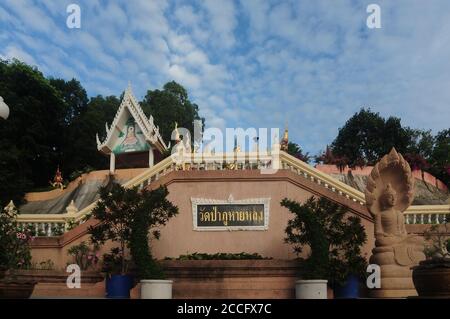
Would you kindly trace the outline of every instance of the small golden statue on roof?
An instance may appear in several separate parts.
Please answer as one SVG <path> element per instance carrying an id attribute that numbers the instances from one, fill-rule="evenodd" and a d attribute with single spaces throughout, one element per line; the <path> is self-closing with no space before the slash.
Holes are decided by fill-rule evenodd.
<path id="1" fill-rule="evenodd" d="M 52 187 L 61 189 L 62 191 L 64 188 L 64 182 L 63 178 L 62 173 L 60 170 L 59 165 L 58 166 L 55 175 L 52 182 L 51 180 L 50 183 L 52 186 Z"/>
<path id="2" fill-rule="evenodd" d="M 280 143 L 280 149 L 283 151 L 287 152 L 288 148 L 289 141 L 288 134 L 288 129 L 287 125 L 286 125 L 283 137 Z"/>

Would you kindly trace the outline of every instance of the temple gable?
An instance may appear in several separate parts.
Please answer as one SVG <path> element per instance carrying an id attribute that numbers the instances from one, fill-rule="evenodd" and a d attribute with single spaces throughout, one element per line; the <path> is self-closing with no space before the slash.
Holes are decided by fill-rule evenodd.
<path id="1" fill-rule="evenodd" d="M 147 118 L 132 92 L 130 85 L 126 90 L 123 98 L 112 123 L 110 127 L 105 122 L 106 136 L 105 141 L 100 141 L 97 133 L 96 137 L 98 150 L 106 155 L 110 156 L 110 172 L 114 174 L 116 163 L 116 156 L 126 157 L 135 159 L 137 154 L 148 154 L 148 166 L 150 167 L 154 165 L 155 152 L 162 155 L 168 148 L 161 136 L 159 132 L 159 127 L 154 124 L 154 120 L 152 116 Z"/>

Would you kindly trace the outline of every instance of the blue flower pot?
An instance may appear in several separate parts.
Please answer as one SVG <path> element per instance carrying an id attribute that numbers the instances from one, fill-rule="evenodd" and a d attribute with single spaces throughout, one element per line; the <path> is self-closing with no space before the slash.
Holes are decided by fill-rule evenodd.
<path id="1" fill-rule="evenodd" d="M 359 298 L 360 296 L 360 281 L 357 275 L 349 275 L 347 278 L 346 282 L 343 286 L 339 285 L 337 285 L 334 289 L 334 297 L 338 299 L 350 299 Z"/>
<path id="2" fill-rule="evenodd" d="M 133 276 L 127 275 L 112 275 L 106 278 L 106 284 L 105 282 L 106 290 L 106 298 L 111 298 L 130 299 L 130 291 L 133 286 Z"/>

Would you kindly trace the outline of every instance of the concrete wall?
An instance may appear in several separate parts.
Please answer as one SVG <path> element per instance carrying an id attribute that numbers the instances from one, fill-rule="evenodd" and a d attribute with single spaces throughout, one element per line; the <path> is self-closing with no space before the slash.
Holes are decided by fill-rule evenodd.
<path id="1" fill-rule="evenodd" d="M 293 217 L 288 210 L 280 206 L 280 201 L 286 197 L 301 202 L 313 195 L 318 196 L 323 196 L 348 206 L 351 213 L 360 216 L 368 236 L 368 241 L 363 251 L 369 257 L 374 244 L 373 233 L 373 222 L 365 207 L 289 171 L 280 171 L 275 174 L 264 175 L 256 171 L 177 171 L 165 176 L 151 186 L 157 187 L 161 184 L 166 184 L 170 192 L 169 198 L 179 209 L 179 215 L 170 220 L 168 224 L 161 229 L 161 240 L 152 242 L 152 250 L 156 258 L 173 257 L 194 252 L 209 253 L 216 253 L 220 252 L 235 253 L 243 252 L 252 253 L 258 253 L 265 257 L 271 257 L 275 259 L 291 259 L 296 257 L 292 251 L 292 247 L 284 243 L 286 222 Z M 269 216 L 269 230 L 257 231 L 194 231 L 193 226 L 193 221 L 191 197 L 213 199 L 226 200 L 231 194 L 235 200 L 254 198 L 271 198 Z M 60 237 L 50 238 L 38 238 L 33 245 L 32 255 L 34 261 L 42 261 L 48 259 L 52 259 L 58 268 L 63 268 L 68 262 L 72 262 L 67 255 L 67 250 L 73 245 L 89 240 L 87 229 L 89 225 L 95 225 L 96 221 L 91 220 Z M 111 244 L 102 249 L 101 253 L 109 251 Z"/>
<path id="2" fill-rule="evenodd" d="M 288 210 L 280 205 L 281 200 L 286 197 L 297 201 L 302 202 L 314 194 L 310 190 L 304 189 L 286 179 L 269 176 L 264 177 L 256 176 L 251 171 L 245 172 L 231 172 L 239 174 L 229 176 L 230 172 L 221 173 L 216 171 L 204 172 L 194 172 L 201 175 L 196 178 L 187 175 L 181 180 L 177 180 L 167 185 L 170 192 L 169 199 L 179 208 L 180 214 L 172 219 L 167 226 L 161 229 L 161 240 L 153 242 L 153 251 L 157 257 L 176 257 L 182 254 L 197 252 L 213 253 L 222 252 L 240 253 L 238 252 L 258 253 L 266 257 L 272 257 L 278 259 L 291 259 L 296 257 L 293 253 L 290 245 L 284 243 L 286 223 L 294 216 Z M 193 221 L 191 197 L 213 199 L 226 200 L 231 194 L 235 200 L 254 198 L 270 198 L 269 227 L 267 231 L 193 231 Z M 367 230 L 370 242 L 372 242 L 373 224 L 365 219 L 363 223 Z M 366 252 L 372 248 L 372 243 L 367 243 Z"/>

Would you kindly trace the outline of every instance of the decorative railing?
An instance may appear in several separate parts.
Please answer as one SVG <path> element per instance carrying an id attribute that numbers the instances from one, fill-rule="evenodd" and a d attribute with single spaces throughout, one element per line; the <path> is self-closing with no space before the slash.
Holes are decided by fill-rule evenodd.
<path id="1" fill-rule="evenodd" d="M 285 169 L 289 170 L 310 180 L 315 183 L 324 187 L 344 197 L 360 204 L 361 205 L 365 205 L 365 198 L 364 194 L 360 191 L 334 178 L 329 175 L 318 170 L 304 162 L 282 151 L 280 154 L 281 169 Z"/>
<path id="2" fill-rule="evenodd" d="M 405 224 L 441 224 L 445 223 L 450 222 L 450 205 L 418 205 L 416 206 L 411 206 L 405 213 Z"/>
<path id="3" fill-rule="evenodd" d="M 214 153 L 216 154 L 191 153 L 180 156 L 176 162 L 170 156 L 122 185 L 125 187 L 133 187 L 137 186 L 141 189 L 147 186 L 173 171 L 178 170 L 263 170 L 279 169 L 288 170 L 306 178 L 317 184 L 361 205 L 365 205 L 365 198 L 362 192 L 318 170 L 304 162 L 284 152 L 273 149 L 273 151 L 264 153 L 252 152 Z M 79 211 L 73 205 L 68 207 L 66 214 L 20 214 L 17 219 L 18 223 L 23 227 L 27 227 L 34 230 L 37 235 L 46 236 L 59 235 L 79 224 L 84 222 L 86 218 L 97 203 L 93 203 Z M 442 223 L 450 220 L 450 205 L 425 205 L 423 206 L 411 206 L 405 213 L 406 224 L 429 224 Z"/>

